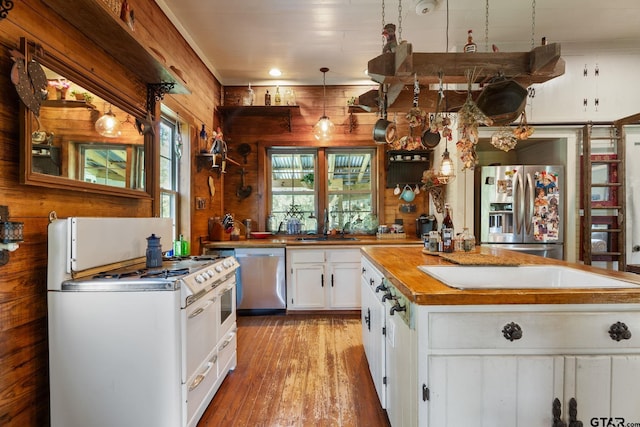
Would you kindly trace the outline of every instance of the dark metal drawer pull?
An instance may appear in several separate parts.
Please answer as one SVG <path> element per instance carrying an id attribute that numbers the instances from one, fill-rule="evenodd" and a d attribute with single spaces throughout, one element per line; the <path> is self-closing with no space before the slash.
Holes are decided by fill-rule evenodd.
<path id="1" fill-rule="evenodd" d="M 510 341 L 521 339 L 523 334 L 521 327 L 515 322 L 512 322 L 505 325 L 502 330 L 503 336 Z"/>
<path id="2" fill-rule="evenodd" d="M 622 322 L 617 322 L 612 324 L 609 330 L 609 334 L 611 338 L 616 341 L 626 340 L 630 339 L 632 335 L 626 324 Z"/>

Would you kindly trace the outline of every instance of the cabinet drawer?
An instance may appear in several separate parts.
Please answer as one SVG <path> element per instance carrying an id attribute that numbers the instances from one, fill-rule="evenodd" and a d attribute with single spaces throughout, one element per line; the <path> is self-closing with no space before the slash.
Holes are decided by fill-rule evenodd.
<path id="1" fill-rule="evenodd" d="M 359 249 L 333 249 L 327 251 L 327 261 L 332 262 L 350 262 L 361 263 L 361 255 Z"/>
<path id="2" fill-rule="evenodd" d="M 428 317 L 428 327 L 430 348 L 434 350 L 468 350 L 477 349 L 487 351 L 493 349 L 499 352 L 505 349 L 513 350 L 538 349 L 546 351 L 600 349 L 619 350 L 640 348 L 640 313 L 623 311 L 611 313 L 589 312 L 522 312 L 514 311 L 495 313 L 462 312 L 450 313 L 430 313 Z M 631 333 L 630 337 L 617 341 L 610 336 L 610 328 L 621 321 Z M 511 340 L 505 336 L 505 326 L 513 324 L 514 329 L 520 328 L 522 337 Z"/>
<path id="3" fill-rule="evenodd" d="M 292 263 L 325 263 L 325 252 L 322 250 L 290 250 L 290 259 Z"/>
<path id="4" fill-rule="evenodd" d="M 369 262 L 366 258 L 362 258 L 362 264 L 361 262 L 362 272 L 362 278 L 369 286 L 376 287 L 382 283 L 383 276 L 381 272 L 374 267 L 372 263 Z"/>

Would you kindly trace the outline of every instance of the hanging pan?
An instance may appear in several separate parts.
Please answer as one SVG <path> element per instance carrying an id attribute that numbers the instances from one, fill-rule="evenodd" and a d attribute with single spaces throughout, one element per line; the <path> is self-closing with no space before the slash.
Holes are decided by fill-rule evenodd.
<path id="1" fill-rule="evenodd" d="M 442 137 L 438 129 L 437 120 L 439 116 L 441 102 L 444 97 L 444 93 L 442 83 L 442 73 L 439 73 L 439 89 L 437 94 L 438 98 L 436 104 L 435 112 L 433 117 L 433 121 L 427 125 L 421 137 L 423 146 L 429 149 L 433 150 L 440 142 Z"/>
<path id="2" fill-rule="evenodd" d="M 493 125 L 498 126 L 508 125 L 518 118 L 522 113 L 526 106 L 527 90 L 514 80 L 508 79 L 503 79 L 487 84 L 484 88 L 476 100 L 477 107 L 488 117 L 493 120 Z"/>
<path id="3" fill-rule="evenodd" d="M 395 123 L 388 120 L 387 117 L 387 100 L 386 87 L 384 88 L 380 105 L 382 115 L 380 119 L 378 119 L 373 128 L 373 137 L 375 143 L 382 144 L 391 144 L 395 141 L 397 136 Z"/>

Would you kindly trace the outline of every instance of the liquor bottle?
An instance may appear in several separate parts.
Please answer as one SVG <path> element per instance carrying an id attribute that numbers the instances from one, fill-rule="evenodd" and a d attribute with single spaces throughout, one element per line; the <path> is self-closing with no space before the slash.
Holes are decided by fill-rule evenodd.
<path id="1" fill-rule="evenodd" d="M 275 100 L 275 105 L 277 106 L 281 105 L 281 97 L 280 93 L 279 86 L 276 87 Z"/>
<path id="2" fill-rule="evenodd" d="M 452 219 L 450 210 L 450 206 L 449 204 L 445 204 L 445 216 L 442 223 L 442 229 L 448 228 L 453 229 L 454 227 Z"/>
<path id="3" fill-rule="evenodd" d="M 265 94 L 265 106 L 270 106 L 271 104 L 271 95 L 268 90 L 267 90 Z"/>
<path id="4" fill-rule="evenodd" d="M 441 230 L 442 234 L 443 252 L 453 252 L 455 243 L 454 240 L 454 229 L 453 222 L 451 217 L 450 208 L 449 204 L 445 204 L 445 210 L 446 214 L 443 220 Z"/>
<path id="5" fill-rule="evenodd" d="M 469 53 L 476 52 L 477 50 L 477 45 L 474 43 L 473 38 L 472 29 L 468 30 L 468 40 L 463 49 L 465 53 Z"/>
<path id="6" fill-rule="evenodd" d="M 200 152 L 202 153 L 206 153 L 208 152 L 207 141 L 207 133 L 205 128 L 205 124 L 202 124 L 202 127 L 199 135 L 200 137 Z"/>

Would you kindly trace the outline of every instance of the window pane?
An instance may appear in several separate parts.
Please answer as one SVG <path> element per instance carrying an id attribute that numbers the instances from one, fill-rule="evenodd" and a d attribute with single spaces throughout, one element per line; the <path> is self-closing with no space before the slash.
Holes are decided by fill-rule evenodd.
<path id="1" fill-rule="evenodd" d="M 327 150 L 328 200 L 330 227 L 352 232 L 369 232 L 377 227 L 377 221 L 373 214 L 374 210 L 374 182 L 372 178 L 372 160 L 374 156 L 373 150 L 365 149 L 355 149 L 351 150 Z"/>
<path id="2" fill-rule="evenodd" d="M 275 224 L 281 225 L 280 231 L 286 231 L 286 222 L 291 218 L 296 218 L 300 220 L 303 231 L 316 232 L 317 224 L 317 200 L 315 192 L 317 185 L 316 161 L 317 156 L 315 151 L 285 150 L 270 150 L 271 180 L 270 184 L 271 192 L 271 213 L 275 219 Z"/>
<path id="3" fill-rule="evenodd" d="M 80 151 L 83 161 L 83 167 L 82 176 L 84 181 L 108 185 L 123 188 L 127 188 L 127 150 L 117 146 L 112 147 L 106 146 L 80 145 Z"/>

